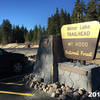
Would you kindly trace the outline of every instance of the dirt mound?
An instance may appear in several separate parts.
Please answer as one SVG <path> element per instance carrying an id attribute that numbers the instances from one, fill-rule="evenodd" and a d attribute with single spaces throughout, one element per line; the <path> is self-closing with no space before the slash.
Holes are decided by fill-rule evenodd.
<path id="1" fill-rule="evenodd" d="M 11 44 L 3 45 L 2 48 L 13 48 L 18 46 L 18 44 L 15 43 Z"/>

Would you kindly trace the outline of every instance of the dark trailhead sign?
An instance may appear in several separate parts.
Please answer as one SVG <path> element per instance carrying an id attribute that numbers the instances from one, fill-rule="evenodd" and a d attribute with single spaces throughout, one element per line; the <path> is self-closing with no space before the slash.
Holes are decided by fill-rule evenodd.
<path id="1" fill-rule="evenodd" d="M 97 42 L 99 34 L 100 25 L 99 22 L 95 21 L 90 21 L 92 22 L 87 22 L 75 24 L 71 24 L 62 26 L 61 31 L 62 38 L 63 44 L 65 55 L 68 58 L 82 60 L 93 60 L 95 57 L 95 52 L 97 44 Z"/>

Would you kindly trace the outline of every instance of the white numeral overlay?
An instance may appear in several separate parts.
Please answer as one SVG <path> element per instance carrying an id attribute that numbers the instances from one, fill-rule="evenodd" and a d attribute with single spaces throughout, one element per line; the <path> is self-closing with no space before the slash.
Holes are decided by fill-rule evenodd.
<path id="1" fill-rule="evenodd" d="M 88 98 L 89 97 L 100 97 L 100 92 L 89 92 Z"/>

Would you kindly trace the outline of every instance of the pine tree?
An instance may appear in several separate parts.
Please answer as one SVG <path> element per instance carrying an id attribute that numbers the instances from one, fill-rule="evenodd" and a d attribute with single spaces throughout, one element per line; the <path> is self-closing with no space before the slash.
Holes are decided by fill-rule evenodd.
<path id="1" fill-rule="evenodd" d="M 13 37 L 12 42 L 15 43 L 16 42 L 16 38 L 15 31 L 16 28 L 13 24 L 12 33 Z"/>
<path id="2" fill-rule="evenodd" d="M 55 25 L 54 29 L 55 27 L 55 31 L 54 35 L 59 35 L 60 33 L 60 24 L 59 11 L 57 7 L 56 9 L 56 14 L 54 16 L 54 27 Z"/>
<path id="3" fill-rule="evenodd" d="M 60 24 L 59 11 L 57 7 L 56 12 L 57 13 L 48 18 L 48 24 L 47 31 L 48 35 L 59 35 L 60 33 Z"/>
<path id="4" fill-rule="evenodd" d="M 23 25 L 20 29 L 20 42 L 23 43 L 25 42 L 24 36 L 25 32 L 25 29 Z"/>
<path id="5" fill-rule="evenodd" d="M 84 17 L 86 10 L 86 8 L 84 7 L 86 7 L 84 2 L 82 1 L 84 0 L 81 0 L 80 5 L 80 22 L 84 22 L 85 21 Z"/>
<path id="6" fill-rule="evenodd" d="M 29 43 L 30 42 L 29 39 L 29 33 L 27 32 L 25 36 L 25 43 Z"/>
<path id="7" fill-rule="evenodd" d="M 69 13 L 68 12 L 67 19 L 67 24 L 71 24 L 71 18 Z"/>
<path id="8" fill-rule="evenodd" d="M 12 42 L 12 26 L 9 20 L 7 19 L 5 20 L 3 20 L 3 22 L 1 26 L 2 30 L 2 43 L 5 44 Z"/>
<path id="9" fill-rule="evenodd" d="M 20 28 L 17 24 L 15 28 L 15 34 L 14 32 L 15 36 L 15 41 L 18 43 L 20 43 Z"/>
<path id="10" fill-rule="evenodd" d="M 44 26 L 42 29 L 42 37 L 44 35 L 48 35 Z"/>
<path id="11" fill-rule="evenodd" d="M 56 34 L 55 31 L 56 33 L 55 26 L 55 22 L 54 24 L 55 21 L 54 16 L 52 16 L 48 18 L 48 22 L 47 33 L 48 35 L 52 35 Z"/>
<path id="12" fill-rule="evenodd" d="M 67 13 L 64 13 L 63 9 L 61 9 L 60 20 L 60 28 L 68 22 L 66 22 L 67 20 Z"/>
<path id="13" fill-rule="evenodd" d="M 31 29 L 30 32 L 30 42 L 34 44 L 34 40 L 35 42 L 34 37 L 34 30 Z"/>
<path id="14" fill-rule="evenodd" d="M 98 3 L 97 12 L 98 20 L 100 23 L 100 3 Z"/>
<path id="15" fill-rule="evenodd" d="M 37 35 L 37 41 L 36 41 L 37 43 L 38 45 L 42 34 L 42 30 L 41 25 L 39 25 Z"/>
<path id="16" fill-rule="evenodd" d="M 65 20 L 65 24 L 68 24 L 68 15 L 66 9 L 64 13 Z"/>
<path id="17" fill-rule="evenodd" d="M 71 18 L 71 23 L 75 23 L 77 19 L 77 13 L 74 7 L 73 12 Z"/>
<path id="18" fill-rule="evenodd" d="M 29 41 L 32 42 L 33 36 L 33 31 L 34 30 L 30 29 L 29 34 Z"/>
<path id="19" fill-rule="evenodd" d="M 85 5 L 83 1 L 84 0 L 79 1 L 81 0 L 76 0 L 75 6 L 73 10 L 73 12 L 71 18 L 71 23 L 76 23 L 84 21 L 84 17 L 83 16 L 85 9 Z"/>
<path id="20" fill-rule="evenodd" d="M 34 44 L 38 43 L 37 42 L 38 34 L 38 28 L 36 24 L 33 31 L 34 31 Z"/>
<path id="21" fill-rule="evenodd" d="M 95 0 L 90 0 L 88 3 L 86 13 L 86 21 L 90 21 L 97 20 L 97 13 L 96 4 Z"/>
<path id="22" fill-rule="evenodd" d="M 1 24 L 0 27 L 0 43 L 2 43 L 2 33 Z"/>

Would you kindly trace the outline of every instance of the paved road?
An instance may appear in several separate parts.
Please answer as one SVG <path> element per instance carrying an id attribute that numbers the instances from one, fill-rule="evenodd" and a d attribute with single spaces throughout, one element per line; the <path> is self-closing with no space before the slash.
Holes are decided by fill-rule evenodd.
<path id="1" fill-rule="evenodd" d="M 24 83 L 22 79 L 23 79 L 23 75 L 19 76 L 18 76 L 10 78 L 4 79 L 0 81 L 0 100 L 57 100 L 55 99 L 50 97 L 46 94 L 45 93 L 40 91 L 36 91 L 32 89 L 31 89 L 24 85 Z"/>

